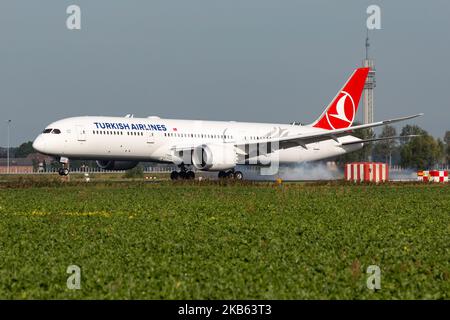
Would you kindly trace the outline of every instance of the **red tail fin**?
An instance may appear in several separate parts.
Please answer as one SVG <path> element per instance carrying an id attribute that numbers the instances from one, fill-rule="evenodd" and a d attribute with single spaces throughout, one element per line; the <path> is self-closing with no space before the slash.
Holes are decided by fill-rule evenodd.
<path id="1" fill-rule="evenodd" d="M 354 121 L 361 95 L 369 70 L 369 68 L 358 68 L 353 73 L 342 89 L 339 92 L 322 114 L 312 125 L 313 126 L 319 128 L 331 130 L 334 129 L 340 129 L 350 127 Z"/>

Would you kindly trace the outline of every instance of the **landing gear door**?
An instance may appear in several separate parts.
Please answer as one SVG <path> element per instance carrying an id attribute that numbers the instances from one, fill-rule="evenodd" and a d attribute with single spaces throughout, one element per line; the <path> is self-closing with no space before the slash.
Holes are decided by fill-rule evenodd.
<path id="1" fill-rule="evenodd" d="M 86 132 L 84 126 L 77 125 L 76 128 L 77 140 L 80 141 L 86 141 Z"/>

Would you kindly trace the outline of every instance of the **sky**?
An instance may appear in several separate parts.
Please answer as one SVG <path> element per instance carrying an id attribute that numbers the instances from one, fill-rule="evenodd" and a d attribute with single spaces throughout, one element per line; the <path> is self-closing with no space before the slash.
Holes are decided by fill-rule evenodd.
<path id="1" fill-rule="evenodd" d="M 165 118 L 246 121 L 285 123 L 296 121 L 309 124 L 318 117 L 355 68 L 361 65 L 365 50 L 367 7 L 373 3 L 381 7 L 381 29 L 370 31 L 371 44 L 370 53 L 376 64 L 375 121 L 423 112 L 424 116 L 409 122 L 421 126 L 436 137 L 441 137 L 449 130 L 450 52 L 450 0 L 417 1 L 309 0 L 141 0 L 70 0 L 1 0 L 0 5 L 0 145 L 7 145 L 7 120 L 11 119 L 11 146 L 34 139 L 48 123 L 70 116 L 89 115 L 123 116 L 132 112 L 137 118 L 155 115 Z M 81 7 L 81 30 L 70 30 L 66 28 L 67 8 L 71 3 Z M 358 109 L 357 119 L 362 119 L 362 108 Z"/>

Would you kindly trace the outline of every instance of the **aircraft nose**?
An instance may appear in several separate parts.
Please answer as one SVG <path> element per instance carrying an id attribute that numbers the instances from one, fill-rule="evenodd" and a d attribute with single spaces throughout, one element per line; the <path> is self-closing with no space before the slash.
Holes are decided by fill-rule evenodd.
<path id="1" fill-rule="evenodd" d="M 43 135 L 39 135 L 34 141 L 32 147 L 37 151 L 43 153 L 45 153 L 46 145 L 45 139 L 41 136 Z"/>

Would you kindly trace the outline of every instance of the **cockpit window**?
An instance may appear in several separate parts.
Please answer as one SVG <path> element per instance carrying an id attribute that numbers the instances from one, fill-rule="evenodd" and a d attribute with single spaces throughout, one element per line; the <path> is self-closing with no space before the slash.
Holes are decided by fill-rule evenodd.
<path id="1" fill-rule="evenodd" d="M 44 134 L 49 133 L 53 130 L 51 129 L 45 129 L 43 132 Z"/>
<path id="2" fill-rule="evenodd" d="M 59 134 L 62 132 L 58 129 L 53 129 L 52 134 Z"/>

